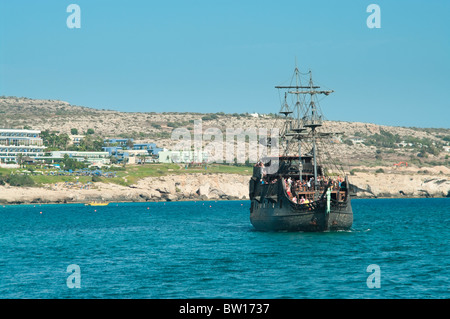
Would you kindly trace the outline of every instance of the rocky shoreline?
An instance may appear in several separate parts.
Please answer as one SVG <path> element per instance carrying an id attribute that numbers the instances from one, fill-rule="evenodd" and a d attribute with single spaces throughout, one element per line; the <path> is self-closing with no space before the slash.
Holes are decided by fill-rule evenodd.
<path id="1" fill-rule="evenodd" d="M 169 175 L 158 177 L 147 177 L 130 186 L 123 186 L 111 183 L 95 183 L 89 189 L 79 188 L 62 183 L 53 184 L 42 187 L 22 187 L 0 186 L 0 204 L 4 205 L 15 204 L 37 204 L 86 203 L 94 201 L 119 202 L 143 202 L 209 200 L 248 200 L 248 188 L 249 176 L 234 174 L 209 174 L 195 173 L 197 174 Z M 427 174 L 413 174 L 406 172 L 388 172 L 384 173 L 362 172 L 353 173 L 350 178 L 356 198 L 407 198 L 430 197 L 448 197 L 450 190 L 450 182 L 448 174 L 444 174 L 441 171 Z"/>

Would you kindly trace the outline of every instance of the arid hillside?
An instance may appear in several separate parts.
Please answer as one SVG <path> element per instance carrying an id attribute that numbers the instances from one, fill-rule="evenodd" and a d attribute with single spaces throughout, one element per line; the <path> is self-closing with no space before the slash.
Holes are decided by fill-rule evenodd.
<path id="1" fill-rule="evenodd" d="M 72 128 L 76 128 L 81 135 L 89 129 L 93 130 L 98 137 L 131 137 L 138 141 L 154 142 L 160 147 L 171 148 L 177 142 L 170 139 L 173 129 L 183 127 L 194 133 L 194 120 L 202 120 L 202 129 L 217 128 L 225 134 L 227 128 L 255 129 L 281 127 L 282 121 L 273 114 L 256 117 L 249 114 L 202 113 L 131 113 L 97 109 L 72 105 L 64 101 L 52 100 L 36 100 L 27 98 L 9 97 L 2 96 L 0 100 L 0 128 L 28 128 L 53 131 L 70 134 Z M 424 167 L 442 166 L 450 167 L 449 161 L 450 129 L 438 128 L 416 128 L 383 126 L 367 123 L 326 121 L 321 129 L 323 131 L 340 132 L 327 149 L 327 154 L 337 158 L 339 163 L 348 165 L 348 171 L 355 167 L 373 167 L 377 166 L 392 167 L 395 163 L 406 162 L 411 166 Z"/>

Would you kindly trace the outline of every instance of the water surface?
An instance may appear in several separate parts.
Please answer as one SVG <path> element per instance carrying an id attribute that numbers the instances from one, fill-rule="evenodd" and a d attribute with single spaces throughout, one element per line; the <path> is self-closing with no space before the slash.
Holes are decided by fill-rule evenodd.
<path id="1" fill-rule="evenodd" d="M 140 203 L 112 204 L 106 207 L 88 207 L 76 204 L 0 206 L 0 298 L 282 298 L 449 298 L 449 226 L 450 198 L 436 199 L 353 199 L 354 223 L 351 231 L 319 233 L 268 233 L 255 231 L 249 221 L 249 201 Z M 80 289 L 67 287 L 67 267 L 72 264 L 79 265 L 81 274 Z M 373 264 L 380 266 L 380 288 L 368 288 L 366 281 L 370 273 L 366 271 L 368 266 Z"/>

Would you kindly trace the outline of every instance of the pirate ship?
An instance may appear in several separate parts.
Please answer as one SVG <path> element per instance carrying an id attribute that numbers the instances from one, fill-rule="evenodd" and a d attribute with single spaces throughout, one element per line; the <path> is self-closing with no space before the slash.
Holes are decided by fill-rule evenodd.
<path id="1" fill-rule="evenodd" d="M 256 230 L 265 231 L 298 231 L 313 232 L 343 230 L 348 230 L 352 226 L 353 218 L 348 177 L 332 158 L 328 151 L 336 134 L 322 131 L 323 123 L 323 115 L 319 105 L 320 97 L 324 98 L 335 91 L 325 90 L 313 82 L 311 71 L 302 74 L 296 66 L 294 73 L 288 85 L 274 87 L 282 92 L 280 116 L 282 121 L 279 141 L 268 141 L 268 144 L 275 144 L 281 151 L 279 156 L 267 156 L 260 159 L 253 169 L 253 174 L 250 180 L 249 193 L 251 201 L 250 220 Z"/>

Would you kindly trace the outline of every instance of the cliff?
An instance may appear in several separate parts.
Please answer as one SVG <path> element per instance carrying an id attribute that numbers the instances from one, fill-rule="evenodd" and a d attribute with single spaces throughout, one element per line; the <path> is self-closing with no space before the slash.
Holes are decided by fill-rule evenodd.
<path id="1" fill-rule="evenodd" d="M 42 203 L 71 203 L 97 201 L 124 202 L 168 201 L 191 200 L 229 200 L 248 199 L 248 186 L 249 176 L 234 174 L 198 174 L 172 175 L 157 177 L 147 177 L 130 186 L 123 186 L 111 183 L 96 183 L 89 189 L 84 189 L 73 187 L 69 187 L 64 183 L 51 184 L 44 187 L 20 187 L 0 186 L 0 203 L 5 204 Z M 428 171 L 428 173 L 412 174 L 404 171 L 398 172 L 375 173 L 371 172 L 358 172 L 349 177 L 357 198 L 374 197 L 446 197 L 450 191 L 449 169 L 442 168 L 438 171 Z"/>
<path id="2" fill-rule="evenodd" d="M 412 173 L 407 171 L 397 172 L 388 171 L 383 173 L 376 173 L 358 172 L 350 177 L 352 185 L 354 185 L 354 191 L 357 197 L 448 197 L 450 193 L 450 186 L 449 169 L 444 167 L 439 167 L 435 168 L 430 168 L 419 173 Z"/>

